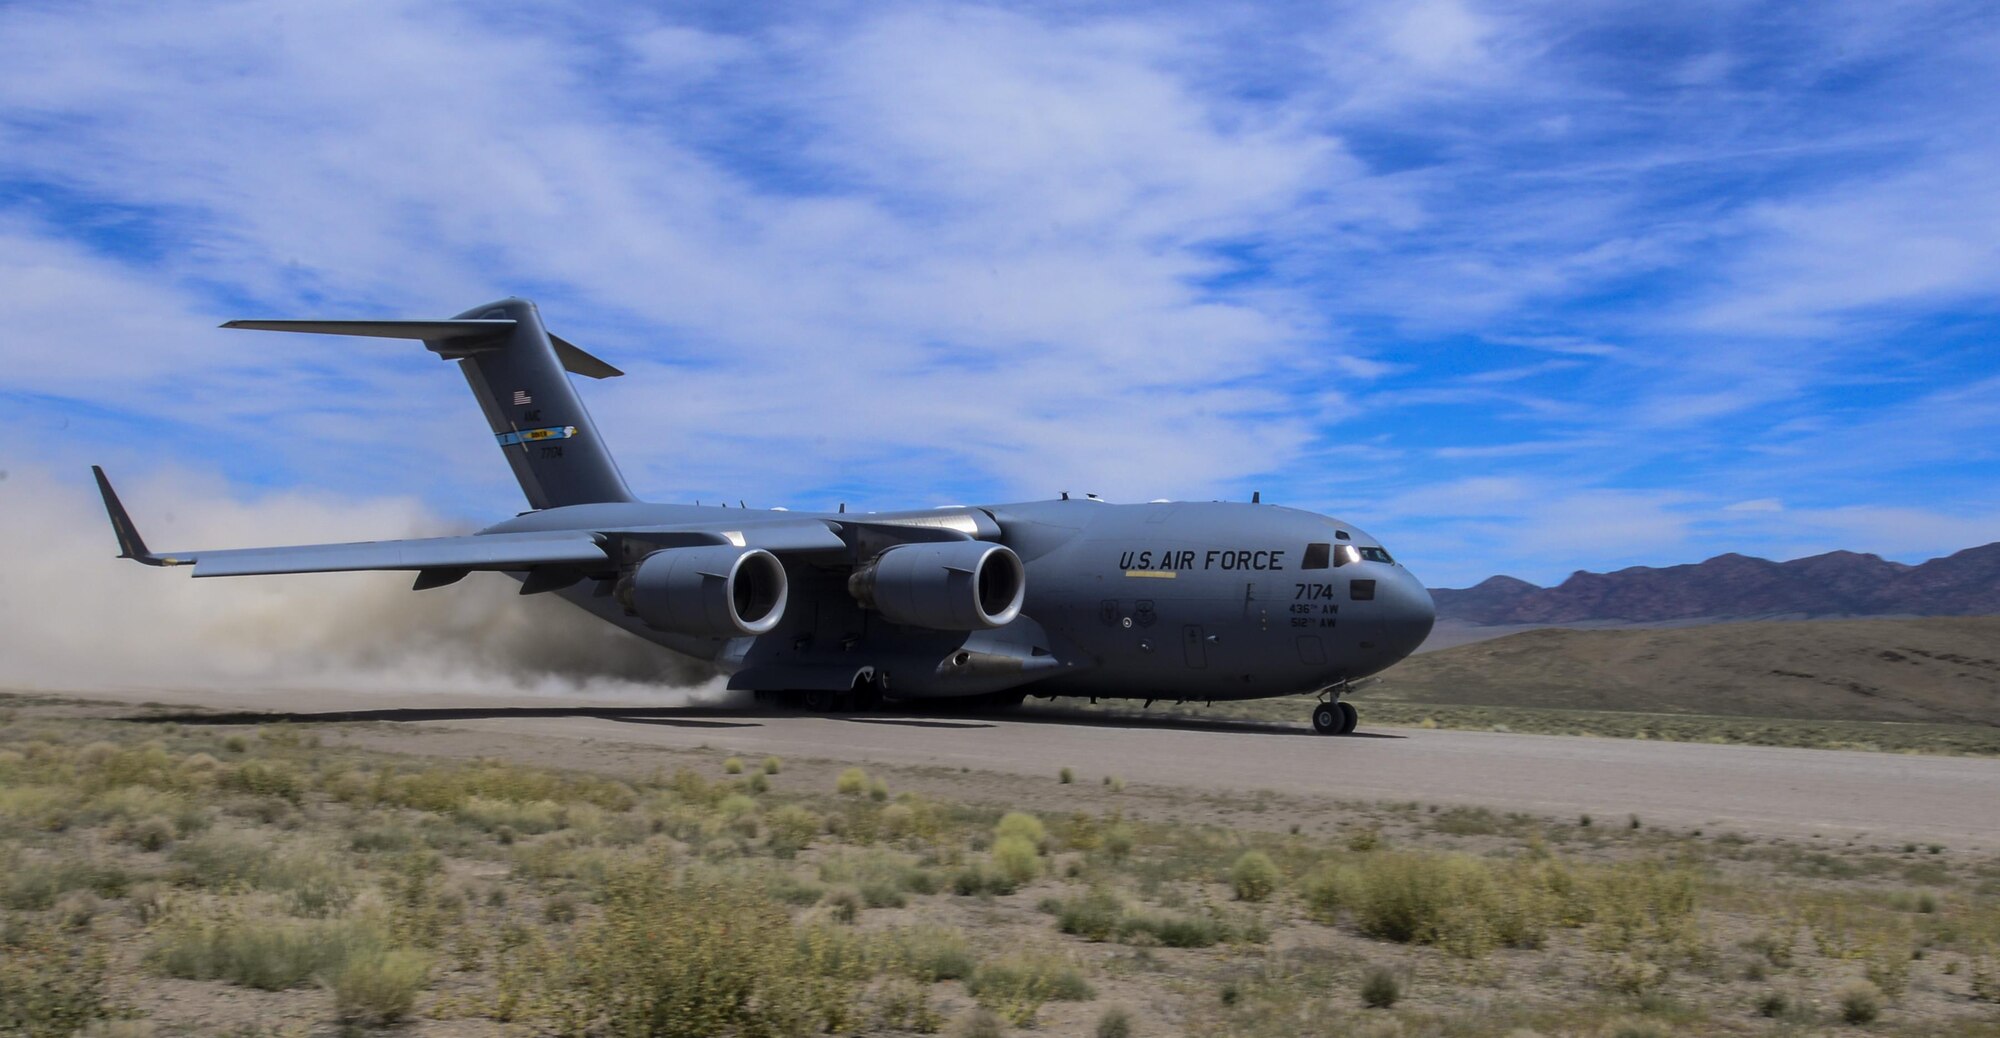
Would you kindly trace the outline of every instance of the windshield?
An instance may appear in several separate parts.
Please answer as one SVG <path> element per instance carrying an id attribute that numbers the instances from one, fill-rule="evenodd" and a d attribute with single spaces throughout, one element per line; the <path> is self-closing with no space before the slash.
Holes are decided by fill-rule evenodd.
<path id="1" fill-rule="evenodd" d="M 1393 559 L 1385 549 L 1375 546 L 1359 546 L 1358 549 L 1362 559 L 1367 561 L 1393 564 Z"/>

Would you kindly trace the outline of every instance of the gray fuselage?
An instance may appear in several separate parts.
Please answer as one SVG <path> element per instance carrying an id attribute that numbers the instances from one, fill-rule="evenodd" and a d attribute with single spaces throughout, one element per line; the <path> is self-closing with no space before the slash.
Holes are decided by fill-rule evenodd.
<path id="1" fill-rule="evenodd" d="M 732 674 L 731 687 L 767 691 L 850 688 L 864 680 L 894 698 L 938 698 L 1021 691 L 1032 694 L 1207 700 L 1246 699 L 1310 692 L 1372 675 L 1408 656 L 1427 636 L 1435 619 L 1431 600 L 1421 583 L 1365 532 L 1336 519 L 1281 506 L 1222 502 L 1115 504 L 1082 498 L 894 513 L 804 513 L 631 503 L 580 505 L 539 511 L 493 526 L 488 533 L 608 526 L 757 523 L 787 520 L 953 527 L 1012 549 L 1026 566 L 1026 599 L 1019 618 L 996 631 L 942 631 L 898 625 L 860 607 L 846 591 L 853 557 L 788 554 L 785 565 L 792 592 L 781 625 L 758 637 L 703 639 L 652 631 L 586 583 L 561 592 L 575 604 L 673 650 L 713 662 Z"/>

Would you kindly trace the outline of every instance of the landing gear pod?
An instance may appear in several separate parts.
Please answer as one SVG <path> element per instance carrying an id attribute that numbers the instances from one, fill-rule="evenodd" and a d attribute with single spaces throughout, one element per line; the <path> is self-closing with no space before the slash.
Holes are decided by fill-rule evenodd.
<path id="1" fill-rule="evenodd" d="M 769 551 L 728 546 L 669 548 L 647 555 L 617 587 L 617 597 L 626 610 L 657 630 L 696 636 L 728 638 L 766 633 L 781 623 L 788 595 L 788 582 L 782 563 Z"/>
<path id="2" fill-rule="evenodd" d="M 888 548 L 850 575 L 848 591 L 865 608 L 877 611 L 894 623 L 942 630 L 964 631 L 1003 627 L 1018 617 L 1025 595 L 1025 570 L 1018 556 L 1007 547 L 974 541 L 906 544 Z"/>

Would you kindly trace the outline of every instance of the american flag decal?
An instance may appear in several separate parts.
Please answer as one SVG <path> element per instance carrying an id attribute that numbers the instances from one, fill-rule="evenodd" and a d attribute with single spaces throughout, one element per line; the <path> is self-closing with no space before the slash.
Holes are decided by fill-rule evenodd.
<path id="1" fill-rule="evenodd" d="M 525 406 L 532 403 L 532 397 L 526 390 L 520 389 L 516 389 L 513 395 L 513 402 L 515 406 Z"/>

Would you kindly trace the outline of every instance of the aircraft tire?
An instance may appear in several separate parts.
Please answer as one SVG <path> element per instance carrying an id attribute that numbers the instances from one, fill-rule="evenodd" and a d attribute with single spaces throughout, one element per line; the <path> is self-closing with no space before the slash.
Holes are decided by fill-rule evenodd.
<path id="1" fill-rule="evenodd" d="M 1350 703 L 1342 701 L 1337 704 L 1340 715 L 1338 734 L 1345 735 L 1353 733 L 1358 726 L 1358 710 Z"/>
<path id="2" fill-rule="evenodd" d="M 832 713 L 836 707 L 836 698 L 833 693 L 819 690 L 812 690 L 804 693 L 802 703 L 805 710 L 815 713 Z"/>
<path id="3" fill-rule="evenodd" d="M 1315 732 L 1324 735 L 1340 734 L 1340 726 L 1344 719 L 1344 714 L 1338 707 L 1346 704 L 1320 703 L 1313 709 L 1312 722 Z"/>

